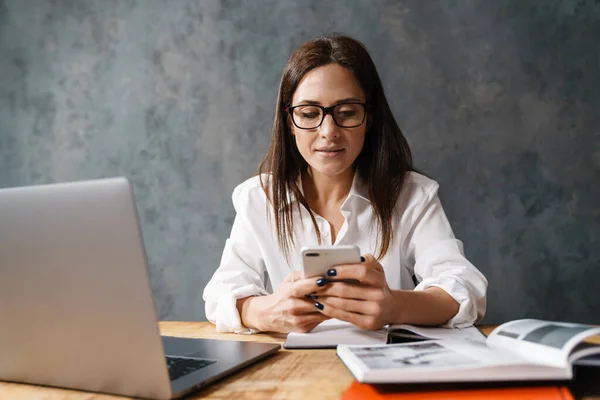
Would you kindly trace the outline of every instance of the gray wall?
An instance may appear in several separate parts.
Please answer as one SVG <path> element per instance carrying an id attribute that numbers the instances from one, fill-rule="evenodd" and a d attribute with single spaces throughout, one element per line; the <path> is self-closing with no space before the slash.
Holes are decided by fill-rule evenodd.
<path id="1" fill-rule="evenodd" d="M 269 142 L 278 81 L 287 57 L 296 45 L 323 32 L 342 31 L 363 41 L 369 48 L 382 76 L 393 110 L 414 151 L 418 166 L 441 183 L 441 197 L 458 237 L 464 240 L 467 254 L 490 280 L 488 324 L 522 316 L 600 322 L 600 105 L 600 5 L 593 1 L 520 0 L 480 1 L 186 1 L 0 0 L 0 187 L 120 175 L 129 176 L 135 187 L 158 310 L 162 319 L 204 319 L 201 291 L 217 266 L 234 214 L 229 195 L 236 184 L 252 175 Z"/>

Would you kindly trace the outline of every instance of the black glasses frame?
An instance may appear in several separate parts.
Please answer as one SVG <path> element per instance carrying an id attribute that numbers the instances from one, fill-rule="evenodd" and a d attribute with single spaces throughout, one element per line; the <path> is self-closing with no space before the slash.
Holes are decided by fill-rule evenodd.
<path id="1" fill-rule="evenodd" d="M 331 115 L 333 120 L 336 125 L 342 128 L 354 128 L 362 125 L 366 119 L 367 111 L 367 104 L 360 102 L 344 102 L 346 103 L 341 103 L 328 107 L 324 107 L 319 105 L 309 104 L 304 104 L 285 108 L 285 110 L 290 116 L 294 124 L 298 129 L 309 130 L 315 129 L 319 128 L 322 124 L 324 120 L 327 115 Z M 333 110 L 337 107 L 344 105 L 348 105 L 351 104 L 355 105 L 357 104 L 362 106 L 364 111 L 362 120 L 359 124 L 350 126 L 344 126 L 339 124 L 334 115 Z M 307 106 L 320 108 L 323 112 L 321 121 L 317 126 L 310 128 L 305 128 L 298 126 L 294 119 L 293 111 L 297 108 L 302 107 L 307 107 Z"/>

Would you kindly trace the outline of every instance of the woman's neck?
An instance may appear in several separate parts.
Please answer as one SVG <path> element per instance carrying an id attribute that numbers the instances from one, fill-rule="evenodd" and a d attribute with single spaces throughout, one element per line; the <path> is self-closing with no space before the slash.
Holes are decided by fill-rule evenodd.
<path id="1" fill-rule="evenodd" d="M 321 207 L 339 206 L 347 197 L 351 188 L 354 176 L 354 170 L 349 168 L 341 174 L 334 176 L 328 176 L 320 173 L 309 168 L 302 175 L 302 183 L 305 198 L 309 204 L 314 203 Z"/>

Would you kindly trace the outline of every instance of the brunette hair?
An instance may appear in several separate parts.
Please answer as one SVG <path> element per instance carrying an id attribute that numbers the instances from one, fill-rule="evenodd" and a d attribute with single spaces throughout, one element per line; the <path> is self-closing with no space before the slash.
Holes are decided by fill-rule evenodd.
<path id="1" fill-rule="evenodd" d="M 364 145 L 354 164 L 356 171 L 366 184 L 369 196 L 378 224 L 377 238 L 378 250 L 377 258 L 384 257 L 393 241 L 393 220 L 397 212 L 396 204 L 408 172 L 414 170 L 410 148 L 390 110 L 377 70 L 368 52 L 362 43 L 349 37 L 337 34 L 317 38 L 303 44 L 292 53 L 284 69 L 280 84 L 270 146 L 259 167 L 260 181 L 274 213 L 278 242 L 286 258 L 294 242 L 294 231 L 293 216 L 295 203 L 300 214 L 300 203 L 309 212 L 317 234 L 318 242 L 322 243 L 321 234 L 315 218 L 298 185 L 299 178 L 308 165 L 298 150 L 289 126 L 286 108 L 291 106 L 292 97 L 301 79 L 313 69 L 333 63 L 338 64 L 353 73 L 365 94 L 367 106 L 367 128 Z M 263 180 L 263 172 L 271 176 Z"/>

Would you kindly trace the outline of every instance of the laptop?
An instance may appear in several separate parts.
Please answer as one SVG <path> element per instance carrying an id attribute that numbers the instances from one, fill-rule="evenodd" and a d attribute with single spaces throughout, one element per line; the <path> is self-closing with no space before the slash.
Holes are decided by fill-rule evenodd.
<path id="1" fill-rule="evenodd" d="M 147 268 L 147 263 L 132 188 L 128 180 L 123 177 L 96 180 L 0 189 L 0 380 L 156 399 L 168 399 L 182 396 L 278 351 L 281 345 L 223 340 L 191 339 L 160 336 Z"/>

